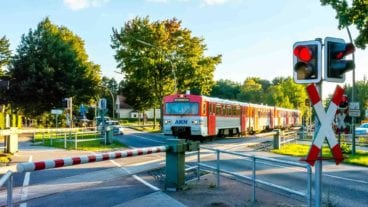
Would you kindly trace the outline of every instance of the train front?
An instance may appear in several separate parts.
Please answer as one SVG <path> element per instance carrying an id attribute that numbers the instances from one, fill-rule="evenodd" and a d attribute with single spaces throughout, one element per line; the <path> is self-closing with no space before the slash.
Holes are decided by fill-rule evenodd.
<path id="1" fill-rule="evenodd" d="M 177 94 L 164 97 L 164 135 L 173 135 L 183 139 L 190 139 L 196 136 L 203 136 L 205 131 L 205 117 L 201 117 L 202 96 L 192 95 Z"/>

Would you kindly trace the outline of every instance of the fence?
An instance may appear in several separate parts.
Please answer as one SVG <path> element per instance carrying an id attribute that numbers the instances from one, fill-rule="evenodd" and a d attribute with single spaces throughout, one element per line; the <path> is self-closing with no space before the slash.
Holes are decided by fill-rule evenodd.
<path id="1" fill-rule="evenodd" d="M 157 147 L 153 147 L 136 149 L 132 150 L 112 152 L 93 155 L 88 155 L 77 157 L 72 157 L 60 159 L 32 162 L 21 163 L 17 164 L 17 173 L 29 172 L 42 170 L 69 166 L 103 161 L 121 158 L 137 156 L 150 154 L 155 153 L 164 152 L 169 148 L 166 146 L 159 146 Z M 4 184 L 7 183 L 7 206 L 13 206 L 13 179 L 14 173 L 9 170 L 6 174 L 1 177 L 0 182 L 0 187 L 3 187 Z"/>
<path id="2" fill-rule="evenodd" d="M 200 171 L 201 167 L 207 168 L 216 172 L 217 174 L 217 186 L 221 185 L 220 184 L 220 173 L 224 173 L 243 179 L 250 180 L 252 183 L 252 191 L 253 189 L 252 198 L 253 203 L 256 199 L 256 183 L 262 184 L 268 186 L 281 190 L 285 192 L 294 194 L 300 196 L 305 197 L 307 202 L 307 206 L 311 206 L 311 192 L 312 194 L 311 185 L 311 173 L 312 175 L 311 167 L 307 164 L 302 164 L 294 162 L 273 159 L 271 158 L 260 157 L 252 155 L 221 150 L 200 146 L 200 149 L 205 149 L 210 151 L 214 151 L 216 154 L 216 167 L 211 166 L 203 163 L 201 163 L 200 154 L 200 150 L 198 151 L 197 158 L 197 179 L 200 180 Z M 291 166 L 298 167 L 306 169 L 306 191 L 304 192 L 297 191 L 286 187 L 262 180 L 256 178 L 256 171 L 257 173 L 256 165 L 257 161 L 267 161 L 261 164 L 267 164 L 267 162 L 271 162 L 274 164 L 276 163 Z M 220 164 L 220 153 L 228 154 L 246 158 L 252 163 L 252 176 L 247 176 L 221 169 Z"/>

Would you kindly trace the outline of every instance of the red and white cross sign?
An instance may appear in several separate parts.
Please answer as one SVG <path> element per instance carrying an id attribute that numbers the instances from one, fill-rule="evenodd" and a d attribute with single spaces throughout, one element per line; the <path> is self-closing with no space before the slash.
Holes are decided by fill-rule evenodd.
<path id="1" fill-rule="evenodd" d="M 319 94 L 315 85 L 316 84 L 311 84 L 307 86 L 307 92 L 314 108 L 321 125 L 316 135 L 310 148 L 309 153 L 305 161 L 309 163 L 313 167 L 316 160 L 317 160 L 325 138 L 326 137 L 334 158 L 336 163 L 339 164 L 344 158 L 340 146 L 337 142 L 335 134 L 332 128 L 332 124 L 336 111 L 344 93 L 344 89 L 339 86 L 336 87 L 332 100 L 328 108 L 327 113 L 324 108 Z"/>

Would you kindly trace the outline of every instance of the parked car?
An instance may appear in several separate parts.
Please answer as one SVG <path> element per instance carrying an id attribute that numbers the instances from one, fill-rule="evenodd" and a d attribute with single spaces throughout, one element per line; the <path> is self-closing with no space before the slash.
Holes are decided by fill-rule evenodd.
<path id="1" fill-rule="evenodd" d="M 113 131 L 113 134 L 116 135 L 120 135 L 124 134 L 124 127 L 119 125 L 121 124 L 118 121 L 114 120 L 110 120 L 106 122 L 108 126 L 111 126 Z"/>
<path id="2" fill-rule="evenodd" d="M 365 124 L 362 124 L 358 127 L 355 129 L 355 134 L 358 135 L 368 135 L 368 123 L 363 123 Z"/>

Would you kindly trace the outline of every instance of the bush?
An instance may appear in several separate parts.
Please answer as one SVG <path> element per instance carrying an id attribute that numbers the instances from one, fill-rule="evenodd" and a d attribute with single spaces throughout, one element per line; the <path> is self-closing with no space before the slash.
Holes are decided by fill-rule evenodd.
<path id="1" fill-rule="evenodd" d="M 343 153 L 348 154 L 350 154 L 352 149 L 351 145 L 346 143 L 342 143 L 341 142 L 340 147 Z"/>

